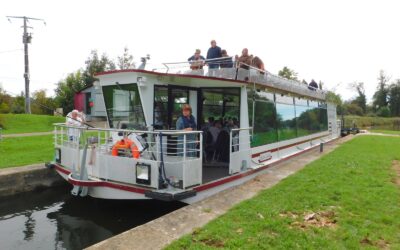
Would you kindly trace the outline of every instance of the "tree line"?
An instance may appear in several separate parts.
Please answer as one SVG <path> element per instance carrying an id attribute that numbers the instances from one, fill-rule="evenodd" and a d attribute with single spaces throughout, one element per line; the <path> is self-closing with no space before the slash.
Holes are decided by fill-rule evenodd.
<path id="1" fill-rule="evenodd" d="M 327 99 L 337 105 L 338 114 L 349 115 L 368 116 L 391 117 L 396 117 L 400 116 L 400 79 L 396 79 L 390 82 L 390 77 L 382 70 L 381 70 L 377 79 L 377 85 L 376 90 L 373 96 L 372 103 L 367 103 L 367 100 L 365 92 L 365 87 L 363 82 L 354 82 L 348 85 L 349 89 L 356 92 L 356 96 L 349 100 L 343 100 L 341 96 L 333 91 L 327 91 Z M 289 79 L 299 81 L 297 72 L 285 66 L 278 74 L 280 76 Z M 319 86 L 322 90 L 323 83 L 319 80 Z M 302 80 L 303 83 L 307 84 L 306 80 Z"/>
<path id="2" fill-rule="evenodd" d="M 56 85 L 54 97 L 47 97 L 45 88 L 38 90 L 32 93 L 31 98 L 31 108 L 33 114 L 46 114 L 53 115 L 55 108 L 63 108 L 64 115 L 74 109 L 74 94 L 84 88 L 92 86 L 95 79 L 96 81 L 95 74 L 101 72 L 118 69 L 130 69 L 136 67 L 133 56 L 129 53 L 129 49 L 125 47 L 121 56 L 118 56 L 116 60 L 110 59 L 107 54 L 104 53 L 100 56 L 97 50 L 92 50 L 85 62 L 84 67 L 68 74 L 65 78 L 60 80 Z M 0 113 L 16 113 L 14 114 L 24 113 L 25 98 L 23 91 L 18 95 L 8 92 L 0 87 Z"/>

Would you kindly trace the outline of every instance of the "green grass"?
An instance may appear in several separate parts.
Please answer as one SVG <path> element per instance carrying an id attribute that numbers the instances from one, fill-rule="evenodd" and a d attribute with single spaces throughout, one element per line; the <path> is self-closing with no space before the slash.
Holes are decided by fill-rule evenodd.
<path id="1" fill-rule="evenodd" d="M 374 130 L 370 130 L 370 132 L 380 133 L 387 134 L 400 135 L 400 131 L 390 130 L 378 130 L 372 129 Z"/>
<path id="2" fill-rule="evenodd" d="M 0 127 L 3 127 L 2 134 L 10 134 L 39 132 L 43 132 L 52 131 L 54 128 L 52 124 L 55 123 L 65 122 L 65 117 L 56 116 L 40 115 L 15 114 L 14 114 L 0 114 Z"/>
<path id="3" fill-rule="evenodd" d="M 391 165 L 393 160 L 400 160 L 400 138 L 372 136 L 360 136 L 345 144 L 329 154 L 313 162 L 297 173 L 283 180 L 275 186 L 259 193 L 256 197 L 238 204 L 222 216 L 212 221 L 202 228 L 172 243 L 167 249 L 210 249 L 214 248 L 237 249 L 352 249 L 366 248 L 376 249 L 386 245 L 392 249 L 400 249 L 400 187 L 391 182 L 395 175 Z M 334 227 L 319 227 L 308 226 L 302 229 L 299 225 L 304 224 L 304 215 L 310 213 L 328 211 L 334 216 L 330 219 L 336 223 Z"/>
<path id="4" fill-rule="evenodd" d="M 45 136 L 34 136 L 26 137 L 8 138 L 4 138 L 0 143 L 0 168 L 2 168 L 27 165 L 37 163 L 43 163 L 52 160 L 54 153 L 53 139 L 53 135 L 47 135 Z"/>
<path id="5" fill-rule="evenodd" d="M 346 127 L 351 127 L 353 126 L 353 122 L 355 122 L 356 126 L 360 128 L 368 128 L 373 127 L 383 129 L 388 129 L 390 130 L 396 128 L 396 129 L 400 129 L 400 117 L 391 117 L 389 118 L 379 117 L 357 116 L 349 115 L 344 117 Z M 341 116 L 338 116 L 338 119 L 341 119 Z"/>

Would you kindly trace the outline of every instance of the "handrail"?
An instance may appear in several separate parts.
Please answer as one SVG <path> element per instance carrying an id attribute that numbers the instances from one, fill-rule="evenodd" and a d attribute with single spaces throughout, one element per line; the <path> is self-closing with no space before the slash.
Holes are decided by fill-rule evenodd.
<path id="1" fill-rule="evenodd" d="M 235 57 L 219 57 L 221 58 L 206 59 L 202 60 L 202 58 L 200 61 L 208 62 L 219 61 L 225 60 L 230 58 L 232 59 Z M 194 61 L 184 61 L 182 62 L 173 62 L 163 63 L 163 65 L 167 65 L 172 64 L 170 65 L 177 64 L 184 64 L 189 63 Z"/>
<path id="2" fill-rule="evenodd" d="M 192 134 L 199 134 L 204 132 L 202 131 L 190 131 L 170 130 L 156 130 L 152 131 L 142 130 L 133 130 L 121 129 L 101 128 L 93 128 L 82 126 L 71 126 L 67 125 L 64 123 L 54 123 L 53 125 L 67 128 L 80 129 L 95 131 L 100 131 L 117 132 L 138 133 L 144 133 L 157 134 L 161 133 L 167 135 L 171 135 Z"/>
<path id="3" fill-rule="evenodd" d="M 254 128 L 252 127 L 248 127 L 246 128 L 241 128 L 231 129 L 231 131 L 238 131 L 247 130 L 251 130 Z"/>

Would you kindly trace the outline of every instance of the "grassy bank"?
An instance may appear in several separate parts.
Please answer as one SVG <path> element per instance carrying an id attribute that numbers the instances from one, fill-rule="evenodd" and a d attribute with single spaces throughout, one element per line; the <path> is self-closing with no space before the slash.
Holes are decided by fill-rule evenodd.
<path id="1" fill-rule="evenodd" d="M 3 134 L 26 133 L 39 132 L 43 132 L 52 131 L 54 128 L 52 124 L 55 123 L 65 122 L 65 118 L 63 117 L 43 115 L 38 115 L 16 114 L 0 114 L 0 125 L 3 129 Z"/>
<path id="2" fill-rule="evenodd" d="M 262 192 L 254 198 L 243 202 L 236 206 L 227 213 L 189 235 L 185 236 L 172 244 L 166 249 L 208 249 L 213 248 L 240 249 L 340 249 L 383 248 L 400 249 L 400 187 L 395 184 L 395 172 L 392 168 L 392 162 L 400 159 L 400 138 L 372 136 L 361 136 L 341 146 L 333 152 L 312 163 L 297 173 L 285 179 L 275 186 Z"/>
<path id="3" fill-rule="evenodd" d="M 371 128 L 390 130 L 400 130 L 400 117 L 393 117 L 389 118 L 379 117 L 357 116 L 346 116 L 344 117 L 345 121 L 345 126 L 348 127 L 352 127 L 354 121 L 357 126 L 357 127 L 365 129 L 366 128 Z M 337 119 L 341 119 L 340 115 Z"/>
<path id="4" fill-rule="evenodd" d="M 380 133 L 387 134 L 396 135 L 400 135 L 400 131 L 386 130 L 379 130 L 373 129 L 369 131 L 371 132 Z"/>
<path id="5" fill-rule="evenodd" d="M 52 160 L 54 154 L 53 141 L 53 135 L 48 135 L 44 136 L 34 136 L 26 137 L 8 138 L 4 138 L 0 143 L 0 168 L 11 167 L 16 166 L 20 166 L 37 163 L 43 163 Z"/>

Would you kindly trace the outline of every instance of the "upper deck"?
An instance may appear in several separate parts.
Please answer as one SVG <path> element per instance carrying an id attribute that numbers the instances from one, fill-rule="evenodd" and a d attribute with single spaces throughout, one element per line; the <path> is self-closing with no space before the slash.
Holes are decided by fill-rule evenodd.
<path id="1" fill-rule="evenodd" d="M 132 72 L 150 74 L 162 76 L 172 76 L 186 78 L 193 78 L 243 83 L 254 85 L 258 87 L 264 87 L 272 90 L 275 92 L 280 92 L 284 94 L 289 93 L 326 101 L 326 92 L 320 89 L 312 87 L 298 81 L 287 79 L 273 74 L 267 71 L 261 70 L 252 66 L 244 64 L 240 64 L 239 67 L 211 69 L 207 66 L 205 66 L 201 69 L 194 70 L 190 68 L 190 62 L 174 62 L 172 63 L 163 63 L 161 67 L 152 68 L 151 70 L 145 69 L 136 69 L 118 70 L 100 73 L 97 75 L 104 75 L 125 72 Z M 212 61 L 215 63 L 227 58 L 206 60 L 205 63 Z M 240 68 L 244 66 L 249 69 Z"/>

